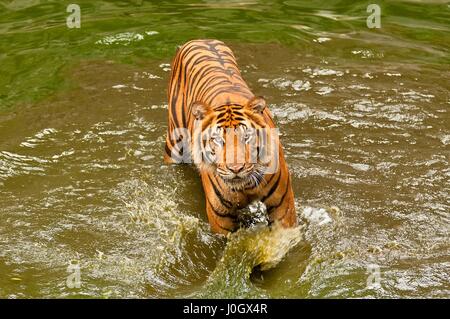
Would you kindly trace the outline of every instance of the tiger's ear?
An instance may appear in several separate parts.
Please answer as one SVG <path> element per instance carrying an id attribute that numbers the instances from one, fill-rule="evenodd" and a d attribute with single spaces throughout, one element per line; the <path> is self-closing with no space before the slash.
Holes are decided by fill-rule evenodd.
<path id="1" fill-rule="evenodd" d="M 191 107 L 192 114 L 194 115 L 197 120 L 199 120 L 203 119 L 208 112 L 209 111 L 209 107 L 202 102 L 194 102 Z"/>
<path id="2" fill-rule="evenodd" d="M 257 112 L 262 113 L 264 110 L 266 106 L 266 102 L 264 98 L 262 97 L 254 97 L 249 101 L 247 106 L 251 109 Z"/>

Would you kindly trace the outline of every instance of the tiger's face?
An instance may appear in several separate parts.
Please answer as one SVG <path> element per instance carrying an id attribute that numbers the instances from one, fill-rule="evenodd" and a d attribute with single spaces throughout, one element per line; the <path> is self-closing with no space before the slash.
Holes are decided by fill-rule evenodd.
<path id="1" fill-rule="evenodd" d="M 194 115 L 201 125 L 201 140 L 200 144 L 202 160 L 198 168 L 211 170 L 233 189 L 240 189 L 258 186 L 263 180 L 264 175 L 271 160 L 271 150 L 267 149 L 268 140 L 266 124 L 264 120 L 263 113 L 266 104 L 263 98 L 254 98 L 246 106 L 236 105 L 227 105 L 211 110 L 203 104 L 193 106 Z"/>
<path id="2" fill-rule="evenodd" d="M 242 183 L 249 179 L 256 178 L 257 180 L 261 177 L 258 173 L 258 147 L 254 147 L 257 143 L 256 129 L 249 127 L 244 123 L 241 123 L 236 126 L 230 127 L 215 125 L 209 129 L 208 135 L 206 139 L 204 154 L 207 156 L 207 160 L 215 166 L 216 172 L 222 179 L 228 183 L 233 185 Z"/>

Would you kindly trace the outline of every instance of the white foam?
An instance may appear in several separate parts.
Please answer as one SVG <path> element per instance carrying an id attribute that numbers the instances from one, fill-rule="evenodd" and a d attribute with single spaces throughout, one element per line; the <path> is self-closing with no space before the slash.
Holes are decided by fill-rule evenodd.
<path id="1" fill-rule="evenodd" d="M 324 208 L 305 207 L 303 210 L 303 216 L 311 223 L 321 226 L 332 222 L 332 219 Z"/>
<path id="2" fill-rule="evenodd" d="M 121 44 L 126 46 L 134 42 L 140 41 L 144 39 L 144 35 L 134 32 L 125 32 L 114 35 L 108 36 L 107 36 L 102 39 L 95 42 L 95 44 L 108 45 L 117 44 Z"/>
<path id="3" fill-rule="evenodd" d="M 313 40 L 313 42 L 323 43 L 331 40 L 331 38 L 325 37 L 320 37 L 318 38 Z"/>
<path id="4" fill-rule="evenodd" d="M 317 92 L 316 90 L 316 94 L 322 95 L 326 95 L 334 91 L 334 89 L 330 87 L 326 87 L 328 86 L 324 87 L 321 87 Z"/>

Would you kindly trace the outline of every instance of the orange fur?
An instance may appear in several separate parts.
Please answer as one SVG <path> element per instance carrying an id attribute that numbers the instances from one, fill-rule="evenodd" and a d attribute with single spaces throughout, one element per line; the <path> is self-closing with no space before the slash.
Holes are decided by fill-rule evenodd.
<path id="1" fill-rule="evenodd" d="M 176 159 L 188 156 L 192 159 L 191 149 L 177 147 L 177 138 L 173 136 L 175 128 L 184 128 L 195 138 L 194 123 L 195 119 L 201 121 L 201 132 L 210 128 L 219 129 L 240 128 L 247 131 L 249 127 L 259 128 L 275 128 L 271 114 L 263 99 L 255 97 L 243 79 L 239 70 L 233 53 L 224 43 L 216 40 L 195 40 L 187 43 L 178 50 L 172 64 L 172 71 L 168 89 L 169 103 L 169 120 L 164 159 L 166 163 L 174 163 Z M 241 168 L 250 176 L 258 169 L 264 171 L 265 167 L 259 163 L 254 164 L 237 162 L 221 164 L 197 163 L 205 194 L 207 214 L 212 230 L 224 234 L 237 229 L 238 210 L 245 207 L 254 200 L 260 200 L 266 205 L 269 221 L 280 221 L 283 226 L 291 227 L 297 224 L 293 194 L 289 172 L 283 154 L 282 146 L 278 143 L 276 151 L 278 160 L 275 173 L 265 174 L 256 179 L 242 178 L 236 182 L 223 178 L 221 174 L 230 174 L 230 167 Z M 222 152 L 217 151 L 216 157 L 226 156 L 226 151 Z M 211 143 L 213 149 L 221 149 L 209 140 L 204 144 Z M 240 142 L 235 139 L 233 146 L 236 150 Z"/>

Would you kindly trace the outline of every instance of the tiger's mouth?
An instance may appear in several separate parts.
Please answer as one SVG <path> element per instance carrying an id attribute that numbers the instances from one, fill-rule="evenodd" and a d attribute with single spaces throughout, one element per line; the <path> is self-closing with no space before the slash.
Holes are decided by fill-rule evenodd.
<path id="1" fill-rule="evenodd" d="M 233 184 L 238 184 L 243 182 L 247 180 L 248 178 L 248 176 L 241 177 L 239 176 L 230 177 L 226 176 L 220 175 L 223 180 L 228 183 Z"/>
<path id="2" fill-rule="evenodd" d="M 218 172 L 218 176 L 227 184 L 234 189 L 251 188 L 256 187 L 261 184 L 264 176 L 264 174 L 258 170 L 253 170 L 242 174 L 237 174 L 229 172 L 228 174 L 225 174 Z"/>
<path id="3" fill-rule="evenodd" d="M 225 183 L 229 187 L 234 190 L 241 190 L 249 186 L 246 186 L 252 183 L 248 177 L 243 177 L 245 178 L 239 177 L 227 178 L 219 175 L 221 178 Z"/>
<path id="4" fill-rule="evenodd" d="M 228 175 L 220 174 L 221 173 L 217 174 L 220 176 L 223 181 L 229 184 L 238 184 L 243 182 L 247 180 L 248 178 L 248 176 L 240 176 L 232 174 Z"/>

